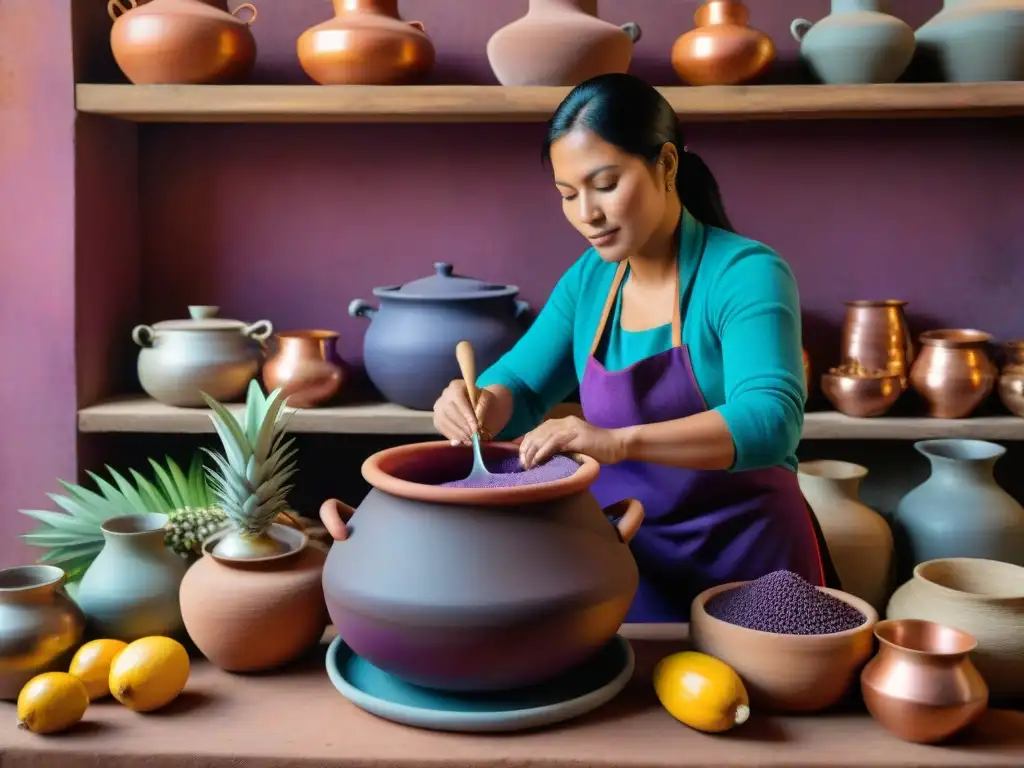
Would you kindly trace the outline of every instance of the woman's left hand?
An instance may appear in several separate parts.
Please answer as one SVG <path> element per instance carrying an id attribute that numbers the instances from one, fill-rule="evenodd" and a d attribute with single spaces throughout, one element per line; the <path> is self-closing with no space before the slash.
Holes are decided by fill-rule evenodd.
<path id="1" fill-rule="evenodd" d="M 524 436 L 520 445 L 520 457 L 522 465 L 526 470 L 546 461 L 555 454 L 561 452 L 573 452 L 586 455 L 605 465 L 618 463 L 625 458 L 625 447 L 621 431 L 596 427 L 575 416 L 547 420 L 535 429 Z"/>

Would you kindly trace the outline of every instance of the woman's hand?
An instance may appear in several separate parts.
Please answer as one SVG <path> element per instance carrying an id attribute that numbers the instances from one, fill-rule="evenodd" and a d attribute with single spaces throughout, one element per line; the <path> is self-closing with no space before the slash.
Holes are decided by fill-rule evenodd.
<path id="1" fill-rule="evenodd" d="M 495 397 L 493 393 L 485 389 L 478 390 L 478 398 L 477 409 L 475 413 L 471 405 L 465 381 L 458 379 L 452 381 L 445 389 L 433 406 L 433 423 L 436 430 L 454 444 L 469 444 L 473 434 L 479 431 L 488 409 Z M 484 434 L 483 439 L 490 439 Z"/>
<path id="2" fill-rule="evenodd" d="M 520 446 L 520 457 L 523 468 L 529 469 L 546 461 L 558 452 L 574 452 L 589 456 L 602 464 L 615 464 L 625 459 L 626 453 L 624 433 L 620 430 L 598 428 L 575 416 L 548 420 L 523 437 Z"/>

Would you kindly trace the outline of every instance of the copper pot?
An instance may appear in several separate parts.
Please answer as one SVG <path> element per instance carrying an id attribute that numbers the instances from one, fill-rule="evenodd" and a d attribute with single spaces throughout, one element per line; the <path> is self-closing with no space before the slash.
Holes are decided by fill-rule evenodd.
<path id="1" fill-rule="evenodd" d="M 853 300 L 845 302 L 846 312 L 842 329 L 841 356 L 842 363 L 856 363 L 869 371 L 894 373 L 901 377 L 901 387 L 907 388 L 909 371 L 914 358 L 914 349 L 904 310 L 906 300 Z"/>
<path id="2" fill-rule="evenodd" d="M 966 632 L 931 622 L 907 619 L 882 621 L 876 625 L 874 633 L 880 644 L 879 652 L 861 672 L 861 689 L 866 706 L 872 717 L 889 732 L 903 740 L 920 743 L 937 743 L 966 728 L 984 712 L 988 704 L 988 687 L 968 656 L 977 646 L 975 638 Z"/>
<path id="3" fill-rule="evenodd" d="M 968 416 L 992 393 L 997 377 L 997 370 L 986 349 L 992 335 L 981 331 L 970 329 L 941 329 L 920 334 L 921 350 L 911 369 L 910 380 L 913 387 L 927 402 L 930 416 L 938 418 L 963 418 Z"/>
<path id="4" fill-rule="evenodd" d="M 865 418 L 880 416 L 886 413 L 895 403 L 903 392 L 899 376 L 894 374 L 860 375 L 845 372 L 840 368 L 835 368 L 821 376 L 822 391 L 826 398 L 839 412 L 852 417 Z"/>
<path id="5" fill-rule="evenodd" d="M 682 35 L 676 40 L 671 53 L 672 64 L 678 76 L 685 82 L 693 86 L 716 85 L 735 85 L 750 81 L 762 73 L 776 56 L 775 46 L 769 36 L 749 26 L 749 11 L 742 1 L 734 0 L 710 0 L 699 7 L 694 16 L 696 28 Z"/>
<path id="6" fill-rule="evenodd" d="M 278 333 L 275 337 L 279 348 L 265 363 L 263 370 L 263 381 L 268 390 L 282 389 L 290 407 L 305 408 L 314 407 L 328 401 L 336 395 L 346 380 L 346 369 L 335 348 L 338 336 L 336 332 L 324 330 L 297 330 Z"/>
<path id="7" fill-rule="evenodd" d="M 108 0 L 108 12 L 114 23 L 111 32 L 111 47 L 115 60 L 127 78 L 134 84 L 221 84 L 243 80 L 250 74 L 256 59 L 256 43 L 249 26 L 257 19 L 257 10 L 251 3 L 243 3 L 229 13 L 227 0 L 151 0 L 143 4 L 138 0 Z M 237 17 L 247 11 L 250 17 L 244 21 Z"/>
<path id="8" fill-rule="evenodd" d="M 998 380 L 998 391 L 999 397 L 1004 406 L 1013 414 L 1019 417 L 1024 417 L 1024 340 L 1015 340 L 1004 343 L 1005 362 Z"/>

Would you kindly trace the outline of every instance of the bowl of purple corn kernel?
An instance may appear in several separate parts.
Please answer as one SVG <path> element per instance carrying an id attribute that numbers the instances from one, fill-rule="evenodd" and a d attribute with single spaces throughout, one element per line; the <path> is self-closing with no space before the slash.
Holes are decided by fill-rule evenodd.
<path id="1" fill-rule="evenodd" d="M 752 581 L 727 583 L 708 589 L 694 599 L 691 606 L 690 639 L 697 650 L 728 663 L 745 682 L 752 702 L 764 709 L 791 712 L 816 712 L 835 705 L 849 692 L 874 649 L 873 629 L 879 614 L 865 600 L 838 590 L 815 586 L 790 571 L 775 571 Z"/>

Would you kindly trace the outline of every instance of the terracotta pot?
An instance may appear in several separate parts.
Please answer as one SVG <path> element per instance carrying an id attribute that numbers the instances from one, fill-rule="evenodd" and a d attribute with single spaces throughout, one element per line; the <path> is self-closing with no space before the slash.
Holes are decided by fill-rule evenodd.
<path id="1" fill-rule="evenodd" d="M 203 557 L 188 570 L 180 589 L 181 614 L 189 636 L 204 656 L 221 669 L 234 672 L 246 672 L 270 670 L 291 662 L 318 645 L 328 621 L 321 583 L 325 553 L 323 549 L 310 543 L 304 532 L 274 523 L 269 534 L 289 546 L 286 552 L 269 557 L 246 559 L 226 558 L 212 553 L 221 536 L 214 536 L 203 544 Z"/>
<path id="2" fill-rule="evenodd" d="M 337 332 L 321 330 L 299 330 L 278 333 L 274 336 L 278 344 L 278 350 L 269 357 L 263 368 L 262 374 L 264 383 L 268 391 L 282 389 L 290 407 L 305 408 L 314 407 L 328 401 L 338 393 L 347 377 L 347 371 L 335 347 L 338 336 Z"/>
<path id="3" fill-rule="evenodd" d="M 1024 340 L 1014 340 L 1004 344 L 1005 362 L 998 379 L 998 394 L 1003 405 L 1015 416 L 1024 417 Z"/>
<path id="4" fill-rule="evenodd" d="M 221 84 L 240 81 L 248 77 L 256 61 L 256 43 L 249 26 L 257 19 L 257 9 L 251 3 L 242 3 L 229 13 L 227 0 L 151 0 L 143 5 L 137 0 L 110 0 L 107 7 L 114 24 L 111 31 L 111 47 L 116 63 L 133 84 Z M 249 18 L 244 21 L 237 16 L 248 12 Z"/>
<path id="5" fill-rule="evenodd" d="M 972 558 L 948 558 L 918 564 L 911 579 L 897 589 L 887 607 L 887 618 L 927 620 L 970 633 L 977 641 L 977 649 L 972 652 L 972 660 L 987 683 L 993 697 L 1019 698 L 1024 696 L 1024 567 L 1008 563 Z"/>
<path id="6" fill-rule="evenodd" d="M 993 391 L 997 377 L 997 370 L 988 353 L 988 345 L 992 335 L 981 331 L 969 329 L 942 329 L 920 334 L 921 350 L 911 369 L 910 378 L 911 385 L 927 402 L 929 415 L 936 418 L 965 418 L 975 411 Z"/>
<path id="7" fill-rule="evenodd" d="M 737 0 L 710 0 L 699 7 L 694 17 L 696 28 L 682 35 L 676 40 L 671 53 L 672 64 L 678 76 L 685 82 L 693 86 L 742 84 L 759 76 L 775 58 L 776 50 L 770 36 L 749 26 L 749 11 L 744 3 Z"/>
<path id="8" fill-rule="evenodd" d="M 991 82 L 1024 80 L 1024 0 L 944 0 L 943 9 L 916 31 L 916 40 L 925 60 L 934 63 L 943 79 L 953 82 Z"/>
<path id="9" fill-rule="evenodd" d="M 307 29 L 298 39 L 297 50 L 300 64 L 311 79 L 322 85 L 352 84 L 363 85 L 382 85 L 410 83 L 423 79 L 433 68 L 435 61 L 435 47 L 420 21 L 404 21 L 399 15 L 398 0 L 332 0 L 336 17 Z"/>
<path id="10" fill-rule="evenodd" d="M 640 526 L 644 510 L 638 501 L 628 499 L 602 511 L 588 489 L 599 474 L 594 459 L 574 455 L 581 468 L 565 479 L 528 486 L 497 488 L 446 488 L 435 483 L 467 477 L 472 463 L 472 450 L 443 441 L 395 447 L 372 455 L 362 466 L 363 478 L 374 487 L 355 511 L 333 498 L 321 507 L 322 521 L 335 538 L 324 569 L 324 592 L 333 624 L 353 651 L 382 669 L 413 684 L 449 690 L 496 690 L 520 687 L 548 680 L 586 660 L 614 636 L 626 615 L 638 586 L 638 570 L 627 544 Z M 516 445 L 492 443 L 483 446 L 487 460 L 519 455 Z M 607 516 L 620 517 L 614 526 Z"/>
<path id="11" fill-rule="evenodd" d="M 852 300 L 845 302 L 846 310 L 843 326 L 840 357 L 843 365 L 855 363 L 870 372 L 885 372 L 900 375 L 903 389 L 909 386 L 909 371 L 914 358 L 914 349 L 904 310 L 907 302 L 902 300 Z"/>
<path id="12" fill-rule="evenodd" d="M 875 626 L 875 635 L 880 643 L 880 651 L 865 667 L 861 675 L 861 689 L 866 706 L 873 718 L 892 734 L 904 740 L 919 743 L 935 743 L 945 740 L 974 722 L 987 709 L 989 689 L 971 661 L 970 653 L 977 645 L 971 634 L 930 622 L 909 620 L 886 620 Z"/>
<path id="13" fill-rule="evenodd" d="M 609 73 L 624 73 L 629 69 L 635 44 L 641 37 L 640 27 L 634 22 L 618 25 L 601 20 L 597 12 L 597 0 L 530 0 L 526 15 L 495 32 L 487 42 L 487 56 L 493 71 L 500 84 L 508 86 L 574 86 L 590 78 Z"/>

